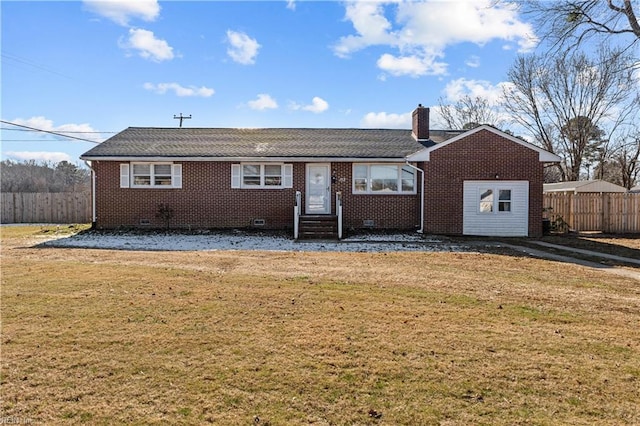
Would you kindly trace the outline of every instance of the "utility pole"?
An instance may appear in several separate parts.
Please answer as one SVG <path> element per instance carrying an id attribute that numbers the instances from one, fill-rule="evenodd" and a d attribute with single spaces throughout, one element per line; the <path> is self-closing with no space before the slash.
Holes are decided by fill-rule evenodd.
<path id="1" fill-rule="evenodd" d="M 179 127 L 182 128 L 183 120 L 187 119 L 191 119 L 192 118 L 191 114 L 188 116 L 183 116 L 181 112 L 179 116 L 174 115 L 173 119 L 178 119 L 180 120 Z"/>

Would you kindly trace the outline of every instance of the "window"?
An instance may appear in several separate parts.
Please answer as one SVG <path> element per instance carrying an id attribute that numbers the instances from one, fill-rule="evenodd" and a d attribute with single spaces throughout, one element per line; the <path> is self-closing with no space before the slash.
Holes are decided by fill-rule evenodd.
<path id="1" fill-rule="evenodd" d="M 493 212 L 493 189 L 485 189 L 481 190 L 480 199 L 480 212 L 485 213 L 489 213 Z"/>
<path id="2" fill-rule="evenodd" d="M 182 188 L 182 165 L 170 163 L 125 163 L 120 165 L 120 187 L 125 188 L 131 187 L 134 188 Z"/>
<path id="3" fill-rule="evenodd" d="M 292 188 L 292 164 L 252 163 L 244 163 L 242 164 L 232 164 L 232 188 L 263 188 L 265 189 Z"/>
<path id="4" fill-rule="evenodd" d="M 507 190 L 501 189 L 500 191 L 499 189 L 499 194 L 498 211 L 503 212 L 510 212 L 511 210 L 511 190 Z"/>
<path id="5" fill-rule="evenodd" d="M 264 165 L 264 186 L 282 186 L 282 165 Z"/>
<path id="6" fill-rule="evenodd" d="M 480 213 L 507 212 L 511 212 L 511 205 L 512 201 L 511 196 L 511 189 L 481 188 L 480 187 L 479 196 L 479 209 Z M 498 195 L 497 200 L 494 194 Z"/>
<path id="7" fill-rule="evenodd" d="M 406 165 L 396 164 L 354 164 L 353 169 L 353 192 L 356 194 L 398 194 L 406 193 L 413 194 L 416 192 L 416 174 L 414 169 Z"/>
<path id="8" fill-rule="evenodd" d="M 243 175 L 242 181 L 244 186 L 261 186 L 261 167 L 258 165 L 244 165 L 242 169 Z"/>

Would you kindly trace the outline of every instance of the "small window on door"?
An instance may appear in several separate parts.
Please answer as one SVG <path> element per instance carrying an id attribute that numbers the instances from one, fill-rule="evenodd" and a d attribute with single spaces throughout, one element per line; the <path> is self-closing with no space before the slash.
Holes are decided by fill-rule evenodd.
<path id="1" fill-rule="evenodd" d="M 489 188 L 485 187 L 479 189 L 479 213 L 508 213 L 512 211 L 512 189 Z"/>
<path id="2" fill-rule="evenodd" d="M 493 213 L 493 204 L 494 200 L 493 189 L 486 188 L 480 190 L 480 194 L 479 211 L 482 213 Z"/>
<path id="3" fill-rule="evenodd" d="M 511 190 L 509 189 L 500 189 L 499 191 L 498 206 L 498 211 L 501 212 L 510 212 L 511 210 Z"/>

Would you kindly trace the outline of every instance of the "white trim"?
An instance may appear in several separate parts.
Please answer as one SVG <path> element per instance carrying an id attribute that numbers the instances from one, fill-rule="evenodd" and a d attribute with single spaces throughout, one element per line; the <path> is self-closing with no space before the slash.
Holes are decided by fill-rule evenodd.
<path id="1" fill-rule="evenodd" d="M 182 188 L 182 164 L 172 164 L 172 187 L 175 188 Z"/>
<path id="2" fill-rule="evenodd" d="M 178 189 L 182 188 L 182 164 L 175 164 L 171 162 L 142 162 L 138 161 L 136 162 L 131 162 L 128 164 L 121 164 L 121 188 L 124 178 L 123 171 L 126 167 L 128 171 L 128 188 L 139 189 Z M 135 184 L 134 165 L 148 165 L 150 168 L 150 185 L 145 185 Z M 171 180 L 171 185 L 154 185 L 155 169 L 155 165 L 170 165 L 170 174 L 168 175 L 163 174 L 160 176 L 170 176 Z"/>
<path id="3" fill-rule="evenodd" d="M 284 188 L 292 188 L 293 186 L 293 165 L 291 164 L 284 164 L 283 169 L 283 180 L 282 184 Z"/>
<path id="4" fill-rule="evenodd" d="M 292 188 L 293 181 L 292 170 L 293 170 L 292 165 L 288 164 L 273 162 L 242 162 L 238 164 L 232 164 L 231 170 L 232 174 L 231 181 L 231 187 L 235 189 L 256 189 L 267 190 L 272 189 L 277 190 L 281 189 Z M 244 166 L 259 166 L 260 172 L 259 171 L 260 185 L 246 185 L 244 182 Z M 280 185 L 265 185 L 265 166 L 272 166 L 275 165 L 280 166 Z"/>
<path id="5" fill-rule="evenodd" d="M 200 156 L 196 157 L 166 156 L 145 157 L 129 156 L 121 156 L 91 157 L 81 156 L 80 159 L 90 161 L 111 161 L 134 162 L 172 162 L 176 161 L 185 162 L 235 162 L 270 163 L 336 163 L 359 162 L 392 163 L 405 163 L 406 157 L 388 158 L 338 157 L 210 157 Z"/>
<path id="6" fill-rule="evenodd" d="M 307 163 L 305 169 L 305 214 L 330 214 L 331 212 L 331 163 Z M 310 210 L 310 185 L 311 181 L 309 177 L 309 171 L 310 167 L 323 167 L 326 171 L 326 190 L 324 191 L 323 208 L 321 212 Z"/>
<path id="7" fill-rule="evenodd" d="M 120 188 L 129 188 L 130 186 L 130 166 L 127 162 L 126 164 L 120 164 Z"/>
<path id="8" fill-rule="evenodd" d="M 479 185 L 477 187 L 477 194 L 476 199 L 477 205 L 477 209 L 476 213 L 482 215 L 506 215 L 513 214 L 512 205 L 513 207 L 513 186 L 506 184 L 507 182 L 502 181 L 503 183 L 499 185 L 489 180 L 488 183 Z M 491 210 L 487 211 L 483 211 L 480 206 L 484 203 L 489 203 L 486 201 L 482 202 L 482 192 L 490 189 L 492 195 Z M 508 200 L 504 200 L 501 202 L 508 202 L 510 206 L 510 209 L 502 212 L 499 208 L 501 200 L 500 199 L 500 191 L 510 191 L 510 197 Z"/>
<path id="9" fill-rule="evenodd" d="M 431 152 L 472 135 L 480 131 L 485 130 L 489 131 L 503 138 L 532 150 L 538 152 L 540 162 L 560 162 L 561 158 L 557 155 L 543 149 L 525 141 L 508 134 L 488 125 L 482 125 L 445 141 L 407 156 L 407 161 L 415 162 L 430 161 L 430 154 Z"/>
<path id="10" fill-rule="evenodd" d="M 232 164 L 231 167 L 231 188 L 236 189 L 241 188 L 241 165 L 239 164 Z"/>

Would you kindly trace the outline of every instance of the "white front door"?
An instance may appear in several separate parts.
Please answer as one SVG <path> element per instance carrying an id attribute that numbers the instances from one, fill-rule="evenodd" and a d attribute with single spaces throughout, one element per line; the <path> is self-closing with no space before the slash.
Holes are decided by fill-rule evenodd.
<path id="1" fill-rule="evenodd" d="M 330 175 L 330 164 L 307 164 L 306 183 L 306 197 L 305 210 L 306 214 L 329 214 L 331 211 L 331 198 Z"/>

